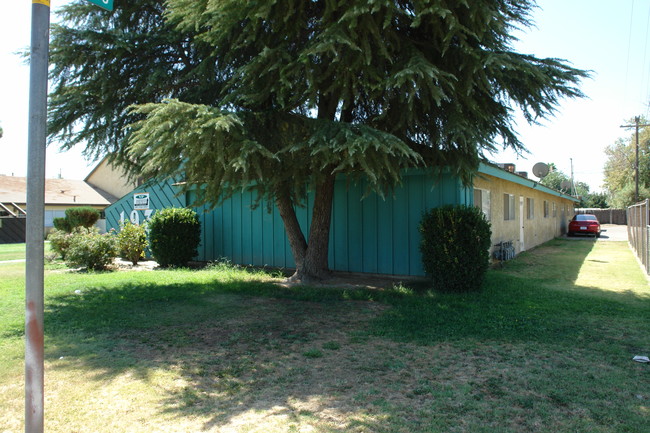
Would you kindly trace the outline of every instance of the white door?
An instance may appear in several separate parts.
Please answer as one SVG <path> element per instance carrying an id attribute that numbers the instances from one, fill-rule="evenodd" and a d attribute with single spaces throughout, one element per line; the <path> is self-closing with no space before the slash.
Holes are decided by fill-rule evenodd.
<path id="1" fill-rule="evenodd" d="M 525 251 L 524 232 L 525 210 L 524 201 L 524 197 L 520 195 L 520 203 L 519 207 L 520 221 L 519 248 L 520 252 Z"/>

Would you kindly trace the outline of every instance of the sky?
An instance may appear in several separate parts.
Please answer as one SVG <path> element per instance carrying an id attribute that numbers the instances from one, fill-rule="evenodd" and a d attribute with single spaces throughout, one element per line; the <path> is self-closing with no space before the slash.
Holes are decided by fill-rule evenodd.
<path id="1" fill-rule="evenodd" d="M 536 27 L 515 34 L 519 39 L 515 46 L 517 51 L 543 58 L 552 57 L 568 60 L 574 67 L 592 71 L 592 78 L 584 81 L 580 86 L 587 99 L 563 100 L 554 116 L 536 126 L 528 126 L 523 119 L 519 119 L 516 129 L 529 152 L 521 157 L 509 151 L 488 155 L 493 162 L 515 162 L 518 171 L 527 171 L 533 180 L 532 167 L 537 162 L 553 163 L 567 175 L 573 174 L 576 181 L 586 182 L 594 192 L 601 190 L 603 181 L 602 169 L 606 161 L 605 148 L 615 142 L 617 138 L 629 136 L 633 130 L 620 128 L 636 115 L 648 115 L 650 95 L 650 0 L 541 0 L 532 17 Z M 0 4 L 0 122 L 5 134 L 0 140 L 0 174 L 26 176 L 27 166 L 29 67 L 15 53 L 30 46 L 31 0 L 14 1 L 2 0 Z M 84 179 L 96 163 L 83 159 L 81 147 L 62 153 L 54 142 L 47 150 L 46 177 L 53 178 Z M 53 11 L 71 0 L 50 0 Z M 115 0 L 115 8 L 124 0 Z"/>

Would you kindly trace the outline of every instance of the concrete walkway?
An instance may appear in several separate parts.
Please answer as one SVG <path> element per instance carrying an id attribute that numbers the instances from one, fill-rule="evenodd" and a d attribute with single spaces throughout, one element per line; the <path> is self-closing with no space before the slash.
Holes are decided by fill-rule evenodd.
<path id="1" fill-rule="evenodd" d="M 24 262 L 27 260 L 25 259 L 16 259 L 14 260 L 10 260 L 0 261 L 0 264 L 9 263 L 13 263 Z"/>
<path id="2" fill-rule="evenodd" d="M 601 236 L 595 239 L 598 241 L 621 241 L 628 242 L 627 225 L 603 224 L 601 226 Z M 594 240 L 594 236 L 580 235 L 569 237 L 564 234 L 563 238 L 571 240 Z"/>

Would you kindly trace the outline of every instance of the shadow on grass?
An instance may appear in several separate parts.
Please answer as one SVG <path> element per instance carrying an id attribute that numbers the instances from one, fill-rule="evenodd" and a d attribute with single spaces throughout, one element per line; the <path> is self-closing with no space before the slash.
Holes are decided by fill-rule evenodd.
<path id="1" fill-rule="evenodd" d="M 93 287 L 49 299 L 46 315 L 47 333 L 53 347 L 47 356 L 72 358 L 104 380 L 128 371 L 134 371 L 141 380 L 148 381 L 154 370 L 174 370 L 182 377 L 181 384 L 162 385 L 161 411 L 182 417 L 198 415 L 206 419 L 204 430 L 263 419 L 268 415 L 285 419 L 287 425 L 316 423 L 320 431 L 343 432 L 358 428 L 376 432 L 441 430 L 456 421 L 420 417 L 416 404 L 429 394 L 430 383 L 410 377 L 409 354 L 396 343 L 407 342 L 431 347 L 453 344 L 469 347 L 479 342 L 552 344 L 560 348 L 579 347 L 614 356 L 634 349 L 649 349 L 645 337 L 649 331 L 650 305 L 629 294 L 594 296 L 584 291 L 561 291 L 545 287 L 557 283 L 557 267 L 569 288 L 591 248 L 572 246 L 571 256 L 557 261 L 547 260 L 548 272 L 525 273 L 528 266 L 538 266 L 539 253 L 514 264 L 524 276 L 514 276 L 510 267 L 489 273 L 482 293 L 440 294 L 402 288 L 384 291 L 299 288 L 290 289 L 259 282 L 210 280 L 199 283 L 167 284 L 163 281 L 107 287 Z M 564 244 L 549 246 L 561 250 Z M 624 341 L 619 338 L 622 332 L 627 333 Z"/>
<path id="2" fill-rule="evenodd" d="M 253 282 L 212 282 L 201 284 L 141 284 L 110 288 L 98 287 L 52 298 L 45 317 L 50 344 L 57 349 L 48 351 L 48 357 L 71 359 L 94 373 L 97 380 L 108 380 L 128 370 L 147 382 L 152 371 L 161 369 L 179 372 L 184 386 L 170 385 L 164 389 L 161 411 L 181 416 L 200 415 L 208 418 L 204 429 L 225 425 L 244 413 L 267 410 L 275 416 L 306 419 L 330 406 L 330 386 L 344 391 L 352 388 L 341 375 L 335 384 L 323 379 L 328 373 L 324 362 L 336 357 L 341 346 L 349 345 L 350 331 L 358 329 L 375 314 L 376 304 L 361 302 L 341 302 L 349 296 L 342 290 L 307 290 L 279 288 L 273 285 Z M 371 295 L 357 292 L 352 297 L 367 297 Z M 302 402 L 310 402 L 308 407 L 298 408 Z M 344 409 L 341 416 L 345 418 L 348 414 Z M 330 431 L 347 431 L 334 428 Z M 372 431 L 383 431 L 378 427 Z"/>

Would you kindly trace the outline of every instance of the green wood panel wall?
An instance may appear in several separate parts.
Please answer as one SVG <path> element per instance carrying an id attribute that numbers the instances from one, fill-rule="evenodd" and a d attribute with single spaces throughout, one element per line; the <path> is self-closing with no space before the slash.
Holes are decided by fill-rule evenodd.
<path id="1" fill-rule="evenodd" d="M 373 193 L 363 199 L 366 185 L 362 182 L 355 184 L 341 178 L 336 180 L 330 239 L 329 262 L 332 270 L 401 275 L 423 275 L 419 247 L 418 224 L 425 209 L 448 204 L 471 204 L 473 195 L 470 189 L 462 187 L 458 179 L 447 173 L 434 177 L 422 171 L 411 171 L 403 177 L 403 184 L 383 198 Z M 254 193 L 246 191 L 235 195 L 213 210 L 204 206 L 196 208 L 202 225 L 202 239 L 197 259 L 210 261 L 225 258 L 237 264 L 291 268 L 295 266 L 280 215 L 274 206 L 269 207 L 264 201 L 254 208 Z M 134 192 L 150 191 L 152 204 L 155 208 L 186 205 L 186 201 L 173 198 L 174 191 L 171 181 L 159 185 L 140 188 Z M 107 209 L 107 226 L 119 228 L 119 213 L 129 214 L 133 207 L 132 195 L 128 195 Z M 306 206 L 296 209 L 299 222 L 304 231 L 308 232 L 313 196 L 309 195 Z M 191 203 L 194 196 L 190 192 L 187 203 Z"/>
<path id="2" fill-rule="evenodd" d="M 129 219 L 134 208 L 133 198 L 133 194 L 146 192 L 149 193 L 150 201 L 150 209 L 154 212 L 157 210 L 170 207 L 185 207 L 187 203 L 184 195 L 176 197 L 178 190 L 173 186 L 174 180 L 157 183 L 146 183 L 133 190 L 131 194 L 127 194 L 115 203 L 105 209 L 107 225 L 107 229 L 113 228 L 119 230 L 121 218 Z M 136 210 L 138 221 L 143 222 L 146 218 L 146 211 Z"/>

